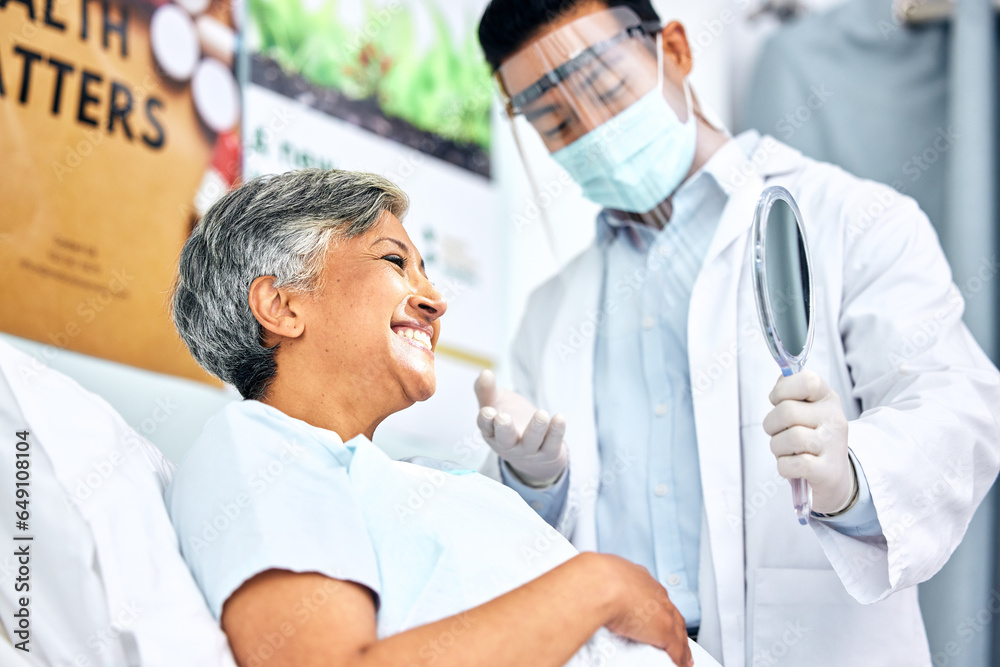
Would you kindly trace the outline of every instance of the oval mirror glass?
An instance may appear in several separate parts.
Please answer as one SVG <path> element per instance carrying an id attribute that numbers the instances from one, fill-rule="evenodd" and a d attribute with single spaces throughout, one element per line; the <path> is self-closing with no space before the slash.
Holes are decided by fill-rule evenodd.
<path id="1" fill-rule="evenodd" d="M 767 232 L 765 236 L 764 273 L 766 277 L 766 291 L 773 321 L 773 334 L 793 373 L 801 369 L 807 355 L 809 325 L 811 317 L 809 300 L 810 296 L 809 271 L 803 239 L 795 213 L 787 201 L 778 198 L 773 204 L 768 215 Z"/>

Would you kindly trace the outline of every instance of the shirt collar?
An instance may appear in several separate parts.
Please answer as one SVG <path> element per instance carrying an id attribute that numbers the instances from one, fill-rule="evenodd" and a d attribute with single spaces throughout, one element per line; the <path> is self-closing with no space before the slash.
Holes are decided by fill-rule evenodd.
<path id="1" fill-rule="evenodd" d="M 226 408 L 233 411 L 237 419 L 263 419 L 272 426 L 272 431 L 284 440 L 289 442 L 293 433 L 317 442 L 343 465 L 349 466 L 359 439 L 368 439 L 363 435 L 359 435 L 345 443 L 335 431 L 316 426 L 298 418 L 291 416 L 275 407 L 256 400 L 249 399 L 235 402 Z"/>
<path id="2" fill-rule="evenodd" d="M 736 189 L 733 183 L 733 175 L 739 171 L 759 137 L 756 133 L 745 133 L 736 138 L 731 138 L 717 150 L 701 168 L 684 182 L 670 198 L 672 209 L 670 221 L 689 217 L 706 198 L 717 192 L 726 200 Z M 641 247 L 645 236 L 656 233 L 656 229 L 617 216 L 605 208 L 597 217 L 597 243 L 605 243 L 624 231 L 632 243 Z"/>

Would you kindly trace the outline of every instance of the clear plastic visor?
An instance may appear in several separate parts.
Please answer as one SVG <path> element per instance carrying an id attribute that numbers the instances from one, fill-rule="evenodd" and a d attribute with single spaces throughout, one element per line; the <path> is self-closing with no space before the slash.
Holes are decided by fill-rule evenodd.
<path id="1" fill-rule="evenodd" d="M 609 121 L 658 86 L 658 72 L 655 35 L 661 27 L 656 23 L 643 23 L 630 8 L 618 7 L 583 16 L 541 36 L 504 62 L 496 74 L 508 115 L 513 120 L 520 115 L 532 125 L 551 154 Z"/>

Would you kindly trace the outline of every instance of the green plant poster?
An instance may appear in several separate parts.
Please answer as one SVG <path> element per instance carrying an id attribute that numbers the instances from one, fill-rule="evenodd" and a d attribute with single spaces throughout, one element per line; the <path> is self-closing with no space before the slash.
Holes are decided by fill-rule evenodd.
<path id="1" fill-rule="evenodd" d="M 477 3 L 448 3 L 446 12 L 441 0 L 353 0 L 248 0 L 251 23 L 250 81 L 391 140 L 407 145 L 485 177 L 490 175 L 490 109 L 494 97 L 489 68 L 482 57 L 476 37 Z"/>

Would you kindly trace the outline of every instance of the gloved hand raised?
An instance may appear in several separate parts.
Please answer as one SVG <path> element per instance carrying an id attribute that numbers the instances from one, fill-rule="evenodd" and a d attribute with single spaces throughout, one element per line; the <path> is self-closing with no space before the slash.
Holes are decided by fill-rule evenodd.
<path id="1" fill-rule="evenodd" d="M 848 423 L 839 397 L 819 375 L 810 371 L 803 371 L 794 375 L 779 378 L 768 399 L 776 407 L 764 418 L 763 427 L 766 433 L 771 436 L 770 447 L 776 459 L 779 474 L 787 479 L 804 478 L 811 484 L 813 495 L 813 510 L 820 513 L 835 513 L 845 510 L 856 497 L 857 484 L 856 475 L 848 454 Z"/>
<path id="2" fill-rule="evenodd" d="M 550 417 L 546 411 L 536 409 L 527 399 L 512 391 L 497 387 L 495 376 L 490 370 L 484 370 L 477 379 L 474 386 L 480 407 L 477 424 L 486 442 L 517 474 L 528 485 L 538 488 L 544 488 L 557 481 L 568 466 L 568 451 L 563 440 L 566 424 L 561 414 Z"/>

